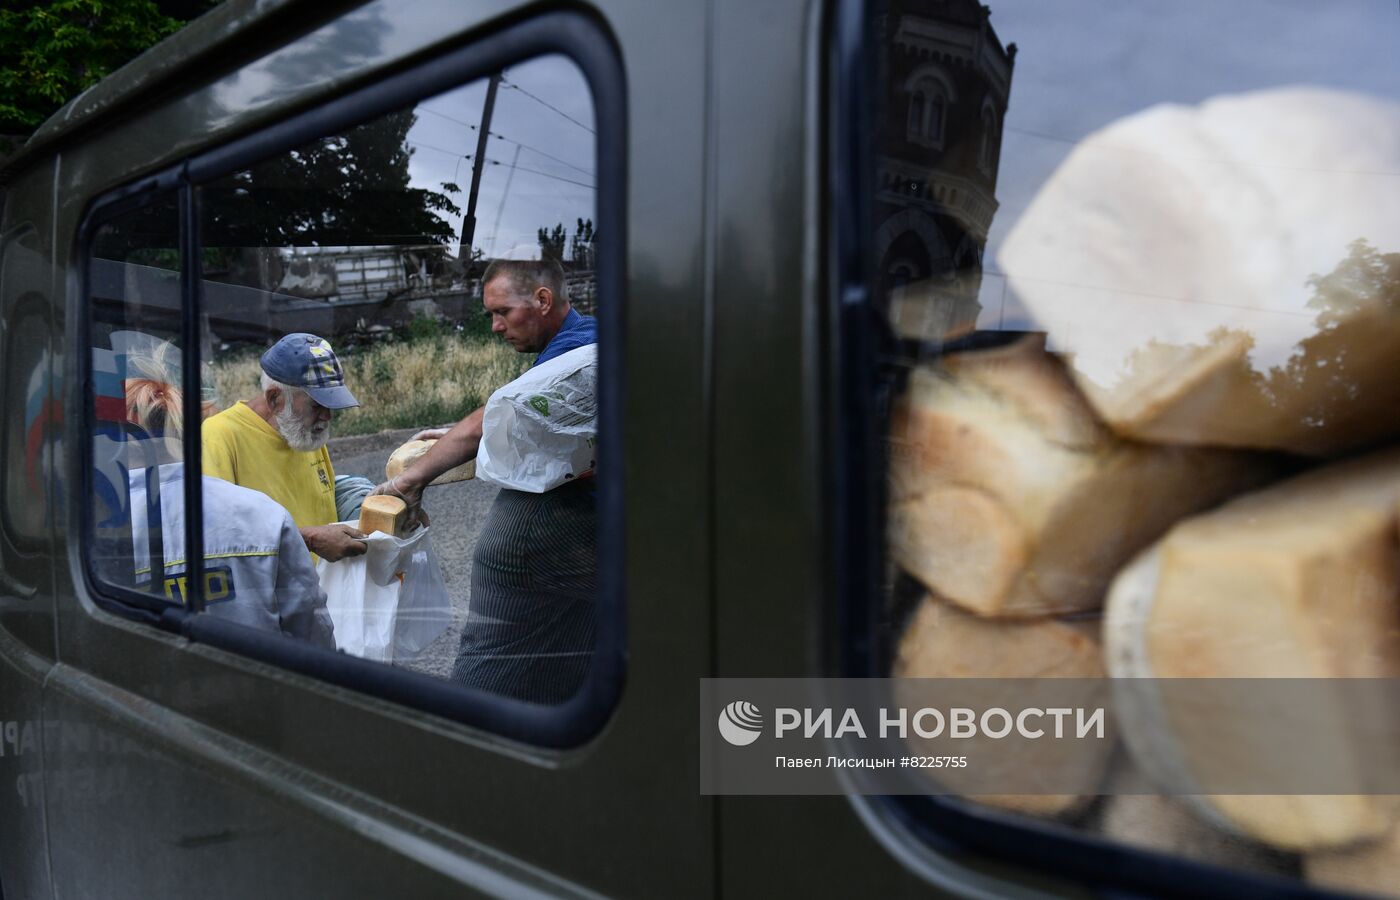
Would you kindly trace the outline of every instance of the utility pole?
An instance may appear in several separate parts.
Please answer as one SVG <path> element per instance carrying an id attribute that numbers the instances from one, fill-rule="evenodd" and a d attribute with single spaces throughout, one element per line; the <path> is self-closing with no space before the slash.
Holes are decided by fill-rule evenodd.
<path id="1" fill-rule="evenodd" d="M 470 261 L 476 225 L 476 209 L 482 172 L 486 154 L 491 120 L 498 88 L 502 76 L 498 71 L 489 79 L 479 132 L 476 152 L 473 161 L 472 175 L 467 210 L 462 225 L 462 232 L 457 255 L 457 259 Z"/>

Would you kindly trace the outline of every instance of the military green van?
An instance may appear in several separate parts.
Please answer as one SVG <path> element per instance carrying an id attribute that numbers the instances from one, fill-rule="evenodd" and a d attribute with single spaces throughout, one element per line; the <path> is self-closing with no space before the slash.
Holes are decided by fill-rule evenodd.
<path id="1" fill-rule="evenodd" d="M 1213 762 L 1264 752 L 1190 712 L 1181 679 L 1393 683 L 1400 675 L 1400 381 L 1400 17 L 1393 3 L 861 0 L 527 3 L 510 0 L 229 0 L 65 106 L 0 168 L 0 897 L 875 896 L 1304 896 L 1400 886 L 1400 786 L 1383 778 L 1233 789 Z M 1074 760 L 1088 787 L 1031 789 L 1009 768 L 1004 791 L 957 791 L 918 772 L 913 791 L 843 781 L 836 791 L 712 790 L 706 679 L 952 679 L 1111 679 L 1116 699 L 1101 750 Z M 455 423 L 537 368 L 482 308 L 494 259 L 556 262 L 564 280 L 549 291 L 598 327 L 586 439 L 597 455 L 559 487 L 479 475 L 426 489 L 430 539 L 382 579 L 370 563 L 314 557 L 298 534 L 267 478 L 302 479 L 346 521 L 394 451 L 421 430 Z M 336 414 L 328 445 L 294 441 L 293 403 L 255 415 L 269 388 L 261 353 L 295 332 L 325 338 L 360 406 Z M 1332 703 L 1323 774 L 1391 760 L 1396 708 Z M 237 416 L 295 462 L 216 480 L 209 415 Z M 568 495 L 587 505 L 587 553 L 576 555 L 547 511 L 500 528 L 502 502 Z M 336 647 L 314 645 L 294 622 L 312 611 L 333 621 Z M 143 417 L 142 384 L 169 402 L 159 428 Z"/>

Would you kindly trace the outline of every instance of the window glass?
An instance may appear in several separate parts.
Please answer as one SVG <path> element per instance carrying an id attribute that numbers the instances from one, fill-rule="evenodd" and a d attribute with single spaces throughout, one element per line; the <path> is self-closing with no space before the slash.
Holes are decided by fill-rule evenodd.
<path id="1" fill-rule="evenodd" d="M 1397 516 L 1400 509 L 1400 205 L 1389 201 L 1400 178 L 1400 88 L 1394 52 L 1400 29 L 1393 5 L 1381 3 L 1183 2 L 887 0 L 872 7 L 879 108 L 871 229 L 876 301 L 888 321 L 894 403 L 887 427 L 889 576 L 878 624 L 890 638 L 885 670 L 904 677 L 1323 678 L 1400 676 Z M 1337 886 L 1393 891 L 1397 840 L 1389 798 L 1160 796 L 1192 763 L 1168 750 L 1185 738 L 1150 710 L 1120 724 L 1122 745 L 1099 761 L 1104 796 L 973 797 L 977 802 L 1189 858 Z"/>
<path id="2" fill-rule="evenodd" d="M 594 644 L 596 543 L 596 397 L 594 114 L 588 86 L 576 65 L 561 56 L 536 59 L 298 147 L 199 187 L 203 310 L 210 335 L 207 380 L 214 413 L 202 423 L 205 569 L 227 577 L 228 596 L 206 613 L 512 698 L 555 704 L 572 696 L 588 669 Z"/>
<path id="3" fill-rule="evenodd" d="M 102 223 L 92 239 L 88 273 L 92 405 L 89 411 L 92 445 L 89 507 L 94 540 L 90 562 L 98 579 L 172 604 L 185 602 L 184 499 L 181 476 L 183 467 L 180 334 L 182 317 L 178 210 L 171 194 Z"/>
<path id="4" fill-rule="evenodd" d="M 4 466 L 3 505 L 5 530 L 11 541 L 22 547 L 42 540 L 47 525 L 45 496 L 50 463 L 44 451 L 47 435 L 61 427 L 61 419 L 51 395 L 50 359 L 45 311 L 41 295 L 29 293 L 48 271 L 38 251 L 35 232 L 25 228 L 5 239 L 0 264 L 0 297 L 4 298 L 6 314 L 4 327 L 5 411 L 3 458 Z"/>

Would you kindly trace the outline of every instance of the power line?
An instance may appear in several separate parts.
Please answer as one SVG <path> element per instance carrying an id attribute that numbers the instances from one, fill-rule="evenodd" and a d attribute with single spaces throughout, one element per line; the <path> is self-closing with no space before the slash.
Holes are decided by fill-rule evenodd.
<path id="1" fill-rule="evenodd" d="M 493 132 L 492 136 L 510 143 L 570 168 L 586 176 L 593 177 L 596 173 L 575 165 L 563 159 L 524 143 Z"/>
<path id="2" fill-rule="evenodd" d="M 493 226 L 487 253 L 494 256 L 495 246 L 504 205 L 509 194 L 520 152 L 521 146 L 517 145 L 514 158 L 510 167 L 511 171 L 504 187 Z"/>
<path id="3" fill-rule="evenodd" d="M 1400 171 L 1343 170 L 1248 162 L 1243 160 L 1227 160 L 1160 152 L 1071 139 L 1052 134 L 1005 125 L 1003 130 L 1062 144 L 1099 150 L 1136 154 L 1168 159 L 1180 159 L 1234 166 L 1247 166 L 1251 168 L 1327 174 L 1377 176 L 1384 177 L 1400 177 Z"/>
<path id="4" fill-rule="evenodd" d="M 592 190 L 597 190 L 594 185 L 567 178 L 516 164 L 507 164 L 500 161 L 491 159 L 487 157 L 486 162 L 496 165 L 507 165 L 508 168 L 516 169 L 560 181 L 579 186 Z"/>
<path id="5" fill-rule="evenodd" d="M 487 157 L 483 161 L 492 165 L 505 165 L 509 168 L 516 169 L 596 191 L 596 186 L 591 184 L 516 164 L 505 163 L 501 161 Z M 473 154 L 462 154 L 413 140 L 406 140 L 407 144 L 448 154 L 468 161 L 473 158 Z"/>
<path id="6" fill-rule="evenodd" d="M 479 127 L 475 124 L 469 123 L 465 121 L 451 116 L 433 109 L 421 105 L 415 109 L 419 112 L 426 112 L 467 128 L 474 131 Z"/>
<path id="7" fill-rule="evenodd" d="M 497 132 L 491 131 L 490 136 L 516 145 L 546 158 L 575 170 L 586 176 L 593 177 L 595 173 L 549 153 L 538 148 Z M 473 130 L 477 130 L 477 126 L 432 109 L 420 106 L 420 110 Z"/>
<path id="8" fill-rule="evenodd" d="M 450 150 L 421 142 L 419 141 L 406 139 L 405 142 L 411 145 L 428 149 L 455 157 L 461 157 L 464 159 L 470 159 L 472 154 L 462 154 L 458 151 Z"/>
<path id="9" fill-rule="evenodd" d="M 551 104 L 512 82 L 502 77 L 502 83 L 506 86 L 515 90 L 534 100 L 554 112 L 558 115 L 581 128 L 591 134 L 596 134 L 595 130 L 574 118 Z"/>
<path id="10" fill-rule="evenodd" d="M 1203 306 L 1208 306 L 1255 313 L 1290 316 L 1302 318 L 1314 318 L 1316 313 L 1274 309 L 1266 309 L 1214 300 L 1161 294 L 1109 286 L 1095 285 L 1038 276 L 1019 274 L 1013 276 L 1003 271 L 988 268 L 984 268 L 982 274 L 1002 278 L 1004 283 L 1013 277 L 1022 282 L 1032 282 L 1101 293 L 1123 295 Z"/>

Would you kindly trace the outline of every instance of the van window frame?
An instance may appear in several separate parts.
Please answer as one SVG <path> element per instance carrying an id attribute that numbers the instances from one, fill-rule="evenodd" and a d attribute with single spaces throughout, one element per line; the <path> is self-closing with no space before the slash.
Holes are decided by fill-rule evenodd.
<path id="1" fill-rule="evenodd" d="M 877 87 L 870 13 L 878 0 L 853 0 L 836 4 L 827 36 L 826 163 L 829 215 L 826 226 L 829 291 L 826 301 L 834 349 L 828 371 L 831 381 L 829 483 L 835 485 L 829 533 L 834 604 L 826 618 L 825 672 L 844 678 L 887 678 L 891 647 L 877 626 L 885 547 L 887 457 L 880 444 L 888 429 L 892 393 L 888 370 L 899 365 L 900 347 L 875 289 L 871 202 L 875 190 L 876 120 L 869 93 Z M 928 882 L 954 894 L 1002 886 L 958 862 L 955 854 L 1013 864 L 1025 873 L 1068 879 L 1079 885 L 1157 895 L 1167 883 L 1178 896 L 1317 897 L 1320 890 L 1303 882 L 1211 865 L 1078 832 L 1051 822 L 979 806 L 953 795 L 849 795 L 848 799 L 870 832 L 896 859 Z"/>
<path id="2" fill-rule="evenodd" d="M 83 393 L 83 427 L 79 429 L 79 473 L 71 547 L 83 557 L 79 565 L 87 594 L 101 607 L 203 643 L 531 745 L 554 749 L 576 748 L 599 734 L 616 707 L 625 681 L 626 614 L 623 573 L 625 547 L 623 439 L 625 202 L 627 129 L 625 79 L 616 42 L 595 20 L 577 12 L 548 12 L 489 31 L 476 31 L 434 55 L 170 166 L 155 174 L 104 194 L 91 205 L 78 231 L 79 295 L 77 370 Z M 179 195 L 186 421 L 198 421 L 198 391 L 188 387 L 199 371 L 199 341 L 193 338 L 202 304 L 197 187 L 312 140 L 341 131 L 519 63 L 546 55 L 563 55 L 582 72 L 592 94 L 596 132 L 595 220 L 610 239 L 597 249 L 599 352 L 599 442 L 609 450 L 598 455 L 598 612 L 593 661 L 576 695 L 556 706 L 537 705 L 263 633 L 100 581 L 84 551 L 93 541 L 92 526 L 84 512 L 91 487 L 93 450 L 88 418 L 92 408 L 90 326 L 87 315 L 90 252 L 97 229 L 116 214 L 144 205 L 152 195 L 175 189 Z M 202 546 L 198 519 L 202 470 L 197 429 L 187 429 L 185 437 L 187 547 Z M 191 562 L 195 585 L 202 565 Z"/>
<path id="3" fill-rule="evenodd" d="M 107 581 L 96 572 L 94 555 L 87 551 L 96 544 L 95 521 L 89 512 L 94 482 L 94 445 L 92 429 L 95 394 L 92 375 L 92 327 L 88 311 L 92 289 L 91 265 L 93 245 L 100 229 L 129 213 L 152 205 L 156 200 L 173 197 L 180 209 L 187 189 L 180 167 L 175 167 L 112 191 L 95 201 L 79 226 L 78 255 L 78 296 L 82 306 L 77 317 L 78 351 L 75 355 L 81 394 L 82 422 L 77 443 L 80 462 L 77 491 L 70 501 L 74 507 L 70 529 L 80 529 L 80 538 L 75 542 L 70 534 L 69 547 L 78 547 L 82 558 L 80 569 L 88 594 L 100 608 L 170 630 L 186 611 L 171 601 Z M 181 240 L 181 310 L 187 313 L 189 301 L 184 290 L 185 253 Z M 195 520 L 187 516 L 186 540 L 193 533 Z M 182 451 L 187 457 L 191 440 L 187 434 Z M 192 491 L 185 490 L 185 501 Z M 190 569 L 199 569 L 198 561 Z"/>

